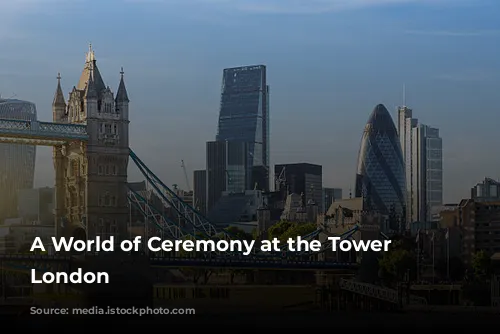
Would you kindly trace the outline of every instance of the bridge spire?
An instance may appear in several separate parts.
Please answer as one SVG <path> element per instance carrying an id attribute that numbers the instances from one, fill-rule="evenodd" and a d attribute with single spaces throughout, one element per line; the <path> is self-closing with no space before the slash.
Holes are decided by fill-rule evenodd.
<path id="1" fill-rule="evenodd" d="M 124 79 L 124 74 L 123 67 L 121 67 L 120 75 L 121 75 L 119 86 L 117 91 L 116 96 L 115 102 L 117 103 L 122 102 L 129 102 L 128 94 L 125 86 Z"/>
<path id="2" fill-rule="evenodd" d="M 63 92 L 61 86 L 61 77 L 60 73 L 58 73 L 57 78 L 57 86 L 56 91 L 54 96 L 53 105 L 55 107 L 66 107 L 66 105 Z"/>

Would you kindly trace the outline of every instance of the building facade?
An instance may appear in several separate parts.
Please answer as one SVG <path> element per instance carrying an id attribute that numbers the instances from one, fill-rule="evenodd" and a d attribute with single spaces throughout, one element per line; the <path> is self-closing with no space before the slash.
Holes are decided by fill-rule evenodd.
<path id="1" fill-rule="evenodd" d="M 305 197 L 305 204 L 312 200 L 316 205 L 321 206 L 323 202 L 322 189 L 322 166 L 308 163 L 296 163 L 292 164 L 285 164 L 275 165 L 275 179 L 282 178 L 284 182 L 278 185 L 285 188 L 283 189 L 276 189 L 276 191 L 285 191 L 290 194 L 295 194 L 300 195 L 303 193 Z"/>
<path id="2" fill-rule="evenodd" d="M 471 190 L 471 198 L 477 201 L 500 201 L 500 182 L 490 178 L 486 178 L 480 183 L 476 184 Z"/>
<path id="3" fill-rule="evenodd" d="M 0 192 L 1 196 L 0 205 L 0 225 L 7 218 L 12 218 L 17 216 L 17 194 L 19 189 L 28 189 L 33 188 L 35 167 L 36 151 L 36 146 L 30 145 L 0 143 Z M 35 104 L 25 101 L 13 99 L 0 99 L 0 118 L 33 121 L 37 120 L 37 113 Z"/>
<path id="4" fill-rule="evenodd" d="M 405 106 L 403 106 L 398 108 L 398 126 L 397 126 L 401 149 L 405 166 L 406 190 L 406 212 L 407 230 L 412 222 L 412 189 L 414 188 L 412 176 L 413 175 L 412 152 L 412 130 L 418 125 L 418 120 L 413 117 L 413 110 Z"/>
<path id="5" fill-rule="evenodd" d="M 193 200 L 194 208 L 200 212 L 205 215 L 206 214 L 207 200 L 206 202 L 207 196 L 207 180 L 206 176 L 207 174 L 206 170 L 195 170 L 193 173 L 193 184 L 194 182 L 193 191 Z"/>
<path id="6" fill-rule="evenodd" d="M 269 188 L 269 88 L 267 84 L 266 69 L 265 65 L 258 65 L 224 69 L 223 74 L 219 120 L 216 141 L 243 141 L 249 144 L 250 166 L 261 167 L 268 173 L 259 173 L 257 168 L 253 175 L 252 185 L 256 183 L 267 192 Z"/>
<path id="7" fill-rule="evenodd" d="M 343 196 L 343 192 L 341 188 L 323 188 L 323 193 L 322 200 L 323 198 L 322 209 L 322 213 L 323 213 L 327 212 L 329 208 L 334 201 L 337 201 L 342 200 Z"/>
<path id="8" fill-rule="evenodd" d="M 418 119 L 413 118 L 413 111 L 404 105 L 403 107 L 398 108 L 398 134 L 405 164 L 407 214 L 406 219 L 409 225 L 412 222 L 424 222 L 433 220 L 433 212 L 443 204 L 443 174 L 442 141 L 439 134 L 439 129 L 428 126 L 423 124 L 419 124 Z"/>
<path id="9" fill-rule="evenodd" d="M 363 132 L 358 159 L 356 178 L 355 196 L 364 198 L 364 209 L 384 215 L 397 215 L 399 222 L 404 218 L 406 202 L 406 183 L 403 156 L 396 128 L 390 115 L 384 105 L 378 104 L 371 114 Z M 395 230 L 402 227 L 394 225 L 390 227 Z"/>
<path id="10" fill-rule="evenodd" d="M 443 169 L 442 146 L 442 140 L 439 135 L 439 130 L 420 123 L 418 126 L 412 129 L 412 183 L 411 195 L 412 205 L 412 221 L 431 221 L 434 208 L 443 206 Z"/>
<path id="11" fill-rule="evenodd" d="M 27 189 L 18 190 L 18 217 L 22 219 L 24 223 L 38 222 L 38 224 L 47 225 L 54 225 L 54 212 L 53 214 L 55 199 L 55 189 L 51 187 L 43 187 L 45 188 Z"/>
<path id="12" fill-rule="evenodd" d="M 470 266 L 475 252 L 484 251 L 491 256 L 495 253 L 500 252 L 500 201 L 484 202 L 486 201 L 476 201 L 472 199 L 463 199 L 454 210 L 447 211 L 445 216 L 442 212 L 442 221 L 452 222 L 447 224 L 454 226 L 456 230 L 460 232 L 461 257 L 465 265 Z"/>
<path id="13" fill-rule="evenodd" d="M 213 208 L 224 192 L 233 193 L 243 193 L 250 187 L 251 177 L 251 164 L 249 152 L 249 143 L 240 141 L 214 141 L 206 143 L 206 187 L 207 193 L 206 198 L 207 208 L 207 213 Z"/>

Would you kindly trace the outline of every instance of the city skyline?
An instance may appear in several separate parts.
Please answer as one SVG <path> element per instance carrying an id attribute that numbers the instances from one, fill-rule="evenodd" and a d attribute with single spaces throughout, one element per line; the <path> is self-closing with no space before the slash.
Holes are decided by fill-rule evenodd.
<path id="1" fill-rule="evenodd" d="M 234 9 L 228 21 L 224 12 L 203 19 L 195 14 L 164 23 L 161 19 L 173 14 L 186 13 L 187 6 L 143 2 L 126 3 L 111 1 L 114 6 L 120 5 L 120 17 L 126 21 L 132 18 L 132 12 L 140 7 L 140 14 L 148 14 L 156 26 L 146 25 L 109 43 L 108 37 L 102 37 L 96 26 L 87 29 L 88 19 L 66 14 L 71 10 L 81 8 L 81 2 L 37 8 L 36 2 L 24 4 L 25 8 L 4 7 L 13 14 L 0 25 L 2 31 L 14 31 L 10 36 L 0 35 L 3 46 L 0 67 L 0 91 L 5 98 L 16 92 L 18 98 L 36 103 L 40 120 L 51 120 L 50 106 L 56 84 L 56 72 L 61 72 L 64 91 L 68 91 L 77 80 L 88 40 L 92 41 L 110 87 L 119 79 L 120 66 L 124 65 L 131 102 L 131 144 L 166 182 L 184 185 L 180 159 L 185 161 L 192 181 L 192 171 L 204 167 L 206 141 L 211 140 L 216 129 L 220 91 L 220 71 L 226 67 L 262 63 L 267 65 L 273 93 L 271 104 L 271 164 L 307 162 L 323 165 L 325 187 L 354 188 L 356 161 L 362 129 L 370 112 L 377 103 L 385 104 L 396 122 L 396 106 L 402 103 L 402 84 L 406 83 L 407 103 L 425 122 L 440 129 L 444 143 L 444 202 L 456 201 L 469 195 L 470 188 L 486 176 L 494 178 L 500 158 L 489 153 L 495 150 L 495 140 L 490 139 L 495 130 L 495 94 L 500 88 L 494 74 L 498 68 L 498 49 L 492 42 L 498 40 L 498 32 L 490 19 L 495 3 L 485 1 L 464 7 L 447 4 L 432 6 L 411 4 L 347 10 L 339 17 L 337 13 L 273 14 L 244 14 Z M 255 17 L 274 30 L 254 48 L 241 46 L 229 56 L 217 48 L 223 40 L 235 43 L 237 32 L 247 36 L 256 28 Z M 41 148 L 37 157 L 36 186 L 52 185 L 54 179 L 51 149 Z M 438 15 L 444 8 L 456 18 L 476 14 L 482 19 L 457 25 L 446 19 L 437 24 Z M 106 24 L 105 19 L 115 8 L 107 4 L 100 7 L 86 9 Z M 400 20 L 372 28 L 369 24 L 381 16 L 385 19 L 400 13 Z M 72 19 L 77 27 L 70 40 L 61 28 Z M 174 40 L 169 49 L 152 42 L 158 36 Z M 418 12 L 417 19 L 401 23 L 411 10 Z M 359 56 L 360 51 L 369 50 L 380 55 Z M 348 22 L 354 18 L 364 23 L 355 27 Z M 236 30 L 236 34 L 225 34 L 229 24 Z M 108 31 L 118 33 L 123 22 Z M 371 34 L 376 35 L 377 45 L 369 41 Z M 194 22 L 193 27 L 183 32 L 179 30 Z M 137 172 L 131 170 L 130 181 L 135 180 Z M 330 27 L 333 35 L 320 34 Z M 176 26 L 176 36 L 166 33 Z M 173 9 L 172 13 L 164 13 L 160 8 Z M 52 15 L 37 15 L 49 9 Z M 346 35 L 334 34 L 339 28 Z M 149 37 L 141 41 L 141 32 Z M 158 140 L 158 134 L 164 134 L 164 140 Z M 381 76 L 384 84 L 376 85 Z M 306 25 L 301 33 L 299 23 Z M 304 90 L 304 80 L 309 87 Z"/>

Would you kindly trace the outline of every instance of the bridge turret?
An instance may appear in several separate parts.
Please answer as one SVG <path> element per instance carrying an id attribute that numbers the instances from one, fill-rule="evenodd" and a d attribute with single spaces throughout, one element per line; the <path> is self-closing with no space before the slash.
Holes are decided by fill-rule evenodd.
<path id="1" fill-rule="evenodd" d="M 127 195 L 127 171 L 129 151 L 128 126 L 128 98 L 122 76 L 116 98 L 110 88 L 106 86 L 98 69 L 94 51 L 90 46 L 79 82 L 71 93 L 68 102 L 68 123 L 86 124 L 88 139 L 86 143 L 78 145 L 71 143 L 59 149 L 55 158 L 58 174 L 56 198 L 61 199 L 58 203 L 58 221 L 65 220 L 62 235 L 92 239 L 98 236 L 107 237 L 113 235 L 119 239 L 127 237 L 128 206 Z"/>
<path id="2" fill-rule="evenodd" d="M 90 77 L 87 84 L 84 95 L 85 102 L 84 102 L 86 107 L 84 109 L 86 112 L 86 118 L 95 118 L 98 112 L 98 94 L 93 80 L 92 77 Z"/>
<path id="3" fill-rule="evenodd" d="M 121 77 L 120 81 L 115 100 L 116 111 L 119 115 L 120 113 L 120 118 L 125 121 L 129 121 L 129 113 L 128 115 L 129 109 L 128 111 L 129 101 L 128 94 L 125 86 L 124 79 L 124 75 L 123 66 L 120 73 Z"/>
<path id="4" fill-rule="evenodd" d="M 66 109 L 67 107 L 64 96 L 61 86 L 61 78 L 60 73 L 58 73 L 57 80 L 57 86 L 52 105 L 53 117 L 53 121 L 56 122 L 63 122 L 66 116 Z"/>

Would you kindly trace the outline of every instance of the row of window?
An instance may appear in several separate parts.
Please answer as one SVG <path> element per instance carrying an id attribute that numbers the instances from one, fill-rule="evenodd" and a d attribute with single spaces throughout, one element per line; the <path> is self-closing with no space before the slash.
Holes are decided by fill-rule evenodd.
<path id="1" fill-rule="evenodd" d="M 104 109 L 101 101 L 98 101 L 98 113 L 102 113 L 100 112 L 107 113 L 112 113 L 113 111 L 113 103 L 111 102 L 105 102 L 104 105 Z"/>
<path id="2" fill-rule="evenodd" d="M 118 167 L 116 165 L 112 164 L 108 164 L 104 165 L 98 165 L 98 175 L 117 175 L 118 171 Z"/>
<path id="3" fill-rule="evenodd" d="M 108 193 L 101 195 L 99 195 L 99 206 L 102 207 L 117 207 L 118 203 L 118 201 L 117 197 Z"/>
<path id="4" fill-rule="evenodd" d="M 112 234 L 117 234 L 118 232 L 118 228 L 116 220 L 111 220 L 111 221 L 101 218 L 100 220 L 99 218 L 99 223 L 95 226 L 97 234 L 101 234 L 101 235 L 105 233 Z"/>
<path id="5" fill-rule="evenodd" d="M 117 124 L 107 123 L 100 123 L 100 127 L 99 132 L 101 134 L 118 134 L 118 128 Z"/>

